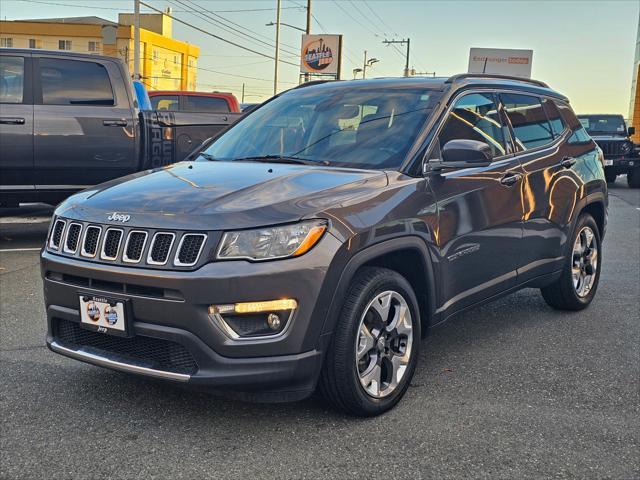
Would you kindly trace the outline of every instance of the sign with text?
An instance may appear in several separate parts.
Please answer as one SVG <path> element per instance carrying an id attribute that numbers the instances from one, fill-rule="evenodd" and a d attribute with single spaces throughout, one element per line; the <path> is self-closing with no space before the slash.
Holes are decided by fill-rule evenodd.
<path id="1" fill-rule="evenodd" d="M 305 34 L 302 38 L 300 72 L 305 73 L 339 75 L 340 71 L 341 52 L 342 42 L 342 35 L 329 34 L 331 35 Z"/>
<path id="2" fill-rule="evenodd" d="M 533 50 L 502 49 L 476 48 L 470 48 L 468 73 L 478 73 L 497 74 L 521 77 L 526 78 L 531 78 L 532 60 Z"/>

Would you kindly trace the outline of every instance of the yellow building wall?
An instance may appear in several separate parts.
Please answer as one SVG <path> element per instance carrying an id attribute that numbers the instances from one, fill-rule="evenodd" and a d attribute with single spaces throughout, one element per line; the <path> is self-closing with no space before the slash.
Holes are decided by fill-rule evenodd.
<path id="1" fill-rule="evenodd" d="M 636 77 L 634 93 L 635 95 L 633 106 L 632 119 L 632 124 L 635 128 L 636 132 L 632 137 L 632 141 L 635 143 L 640 143 L 640 77 L 640 63 L 636 63 L 635 67 L 636 69 Z"/>
<path id="2" fill-rule="evenodd" d="M 133 65 L 134 47 L 133 37 L 134 30 L 132 25 L 120 25 L 117 29 L 115 44 L 103 44 L 102 25 L 96 25 L 11 21 L 0 21 L 0 38 L 12 38 L 14 48 L 29 48 L 29 39 L 35 39 L 39 43 L 38 48 L 49 50 L 59 50 L 59 40 L 71 40 L 71 51 L 82 53 L 96 53 L 121 58 L 128 64 L 130 72 L 134 71 Z M 199 56 L 199 47 L 166 36 L 149 30 L 140 29 L 141 66 L 140 71 L 143 81 L 149 90 L 195 90 L 197 83 L 197 60 Z M 162 32 L 172 31 L 170 25 L 166 25 L 168 17 L 163 16 Z M 98 50 L 89 52 L 89 41 L 98 43 Z"/>

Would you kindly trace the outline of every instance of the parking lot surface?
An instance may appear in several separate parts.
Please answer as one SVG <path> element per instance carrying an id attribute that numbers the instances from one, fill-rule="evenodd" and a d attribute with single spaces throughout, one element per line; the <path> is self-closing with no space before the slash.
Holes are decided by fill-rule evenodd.
<path id="1" fill-rule="evenodd" d="M 620 179 L 610 192 L 609 228 L 605 241 L 602 273 L 598 294 L 589 309 L 578 313 L 556 312 L 547 306 L 537 290 L 526 290 L 458 316 L 424 342 L 416 375 L 404 400 L 393 411 L 374 419 L 355 419 L 333 412 L 318 397 L 294 404 L 260 405 L 223 399 L 207 393 L 184 390 L 83 364 L 51 353 L 44 347 L 45 323 L 37 249 L 43 242 L 51 209 L 40 205 L 1 213 L 0 234 L 0 478 L 222 478 L 226 479 L 317 478 L 591 478 L 640 479 L 640 194 Z"/>

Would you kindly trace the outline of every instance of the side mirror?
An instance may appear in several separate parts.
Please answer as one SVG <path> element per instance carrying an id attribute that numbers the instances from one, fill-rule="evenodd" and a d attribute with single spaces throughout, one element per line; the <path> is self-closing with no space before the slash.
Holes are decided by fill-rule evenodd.
<path id="1" fill-rule="evenodd" d="M 635 127 L 631 126 L 633 127 L 628 127 L 628 134 L 629 136 L 633 136 L 635 133 Z"/>
<path id="2" fill-rule="evenodd" d="M 448 168 L 462 168 L 481 167 L 490 165 L 493 158 L 493 154 L 490 146 L 483 142 L 465 139 L 455 139 L 448 142 L 441 148 L 441 162 L 435 163 L 430 170 L 440 170 Z"/>

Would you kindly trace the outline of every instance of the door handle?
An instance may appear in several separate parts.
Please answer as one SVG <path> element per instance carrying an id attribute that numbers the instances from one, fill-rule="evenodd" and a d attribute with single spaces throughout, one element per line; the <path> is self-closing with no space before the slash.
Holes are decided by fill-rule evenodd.
<path id="1" fill-rule="evenodd" d="M 572 167 L 576 163 L 576 159 L 572 157 L 564 157 L 562 160 L 560 165 L 564 168 L 568 169 Z"/>
<path id="2" fill-rule="evenodd" d="M 500 179 L 500 183 L 505 186 L 509 187 L 515 185 L 522 177 L 522 175 L 518 173 L 514 173 L 510 172 L 508 173 L 507 173 Z"/>
<path id="3" fill-rule="evenodd" d="M 126 127 L 128 123 L 126 120 L 103 120 L 103 124 L 104 126 L 113 127 Z"/>
<path id="4" fill-rule="evenodd" d="M 24 125 L 25 123 L 25 119 L 16 117 L 17 118 L 4 117 L 0 117 L 0 124 L 20 125 Z"/>

